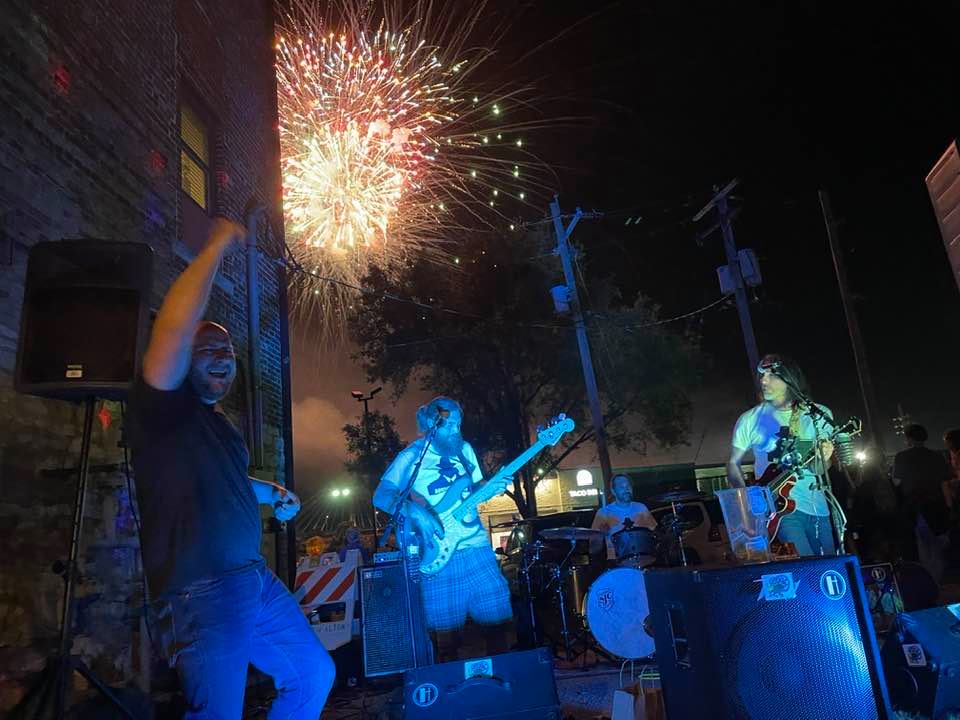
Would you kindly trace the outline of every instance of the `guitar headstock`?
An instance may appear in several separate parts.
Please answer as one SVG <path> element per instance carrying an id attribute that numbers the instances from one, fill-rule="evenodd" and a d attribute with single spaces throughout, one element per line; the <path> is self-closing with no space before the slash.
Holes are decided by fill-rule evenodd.
<path id="1" fill-rule="evenodd" d="M 862 433 L 862 420 L 855 416 L 851 416 L 848 420 L 839 427 L 834 434 L 845 434 L 853 437 Z"/>
<path id="2" fill-rule="evenodd" d="M 571 431 L 575 428 L 575 424 L 572 419 L 561 413 L 550 420 L 547 425 L 538 427 L 538 441 L 544 445 L 553 446 L 557 444 L 563 435 Z"/>

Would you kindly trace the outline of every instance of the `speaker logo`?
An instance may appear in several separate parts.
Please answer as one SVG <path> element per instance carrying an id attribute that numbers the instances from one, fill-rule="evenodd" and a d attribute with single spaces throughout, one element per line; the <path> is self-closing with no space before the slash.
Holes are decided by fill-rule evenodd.
<path id="1" fill-rule="evenodd" d="M 415 705 L 422 708 L 430 707 L 439 699 L 439 689 L 434 683 L 423 683 L 414 689 L 412 695 L 412 699 Z"/>
<path id="2" fill-rule="evenodd" d="M 492 658 L 484 658 L 477 660 L 473 660 L 464 664 L 464 679 L 468 680 L 475 677 L 480 677 L 493 678 L 493 662 Z"/>
<path id="3" fill-rule="evenodd" d="M 845 579 L 840 573 L 830 570 L 823 573 L 820 580 L 820 588 L 822 593 L 828 598 L 832 600 L 840 600 L 845 596 L 847 589 L 847 584 Z"/>
<path id="4" fill-rule="evenodd" d="M 761 583 L 761 588 L 758 600 L 772 601 L 791 600 L 796 598 L 797 589 L 799 585 L 799 581 L 794 578 L 792 573 L 781 573 L 761 575 L 760 580 L 756 581 Z"/>
<path id="5" fill-rule="evenodd" d="M 923 648 L 920 644 L 903 644 L 902 647 L 908 667 L 926 667 L 927 662 Z"/>

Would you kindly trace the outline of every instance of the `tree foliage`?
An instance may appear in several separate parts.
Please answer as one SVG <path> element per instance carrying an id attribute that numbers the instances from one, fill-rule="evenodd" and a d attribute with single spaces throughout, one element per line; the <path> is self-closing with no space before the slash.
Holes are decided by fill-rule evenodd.
<path id="1" fill-rule="evenodd" d="M 356 424 L 347 424 L 342 429 L 346 440 L 348 459 L 345 465 L 347 471 L 362 479 L 369 493 L 395 456 L 400 452 L 404 445 L 396 429 L 394 419 L 389 415 L 376 411 L 371 411 Z"/>
<path id="2" fill-rule="evenodd" d="M 558 261 L 545 251 L 547 239 L 515 235 L 509 238 L 493 237 L 477 243 L 453 268 L 417 262 L 401 282 L 392 283 L 374 271 L 367 281 L 377 291 L 364 296 L 348 327 L 359 348 L 355 358 L 361 362 L 372 382 L 390 382 L 399 396 L 413 383 L 433 393 L 454 396 L 464 407 L 464 433 L 490 469 L 508 461 L 530 445 L 537 425 L 560 411 L 576 419 L 578 430 L 517 475 L 511 495 L 524 516 L 536 509 L 528 500 L 537 480 L 536 467 L 554 468 L 570 451 L 593 438 L 573 320 L 555 313 L 549 289 L 563 281 Z M 691 409 L 689 394 L 698 377 L 696 338 L 669 325 L 657 325 L 657 308 L 644 297 L 627 303 L 603 280 L 591 282 L 589 294 L 581 290 L 584 306 L 589 302 L 588 326 L 610 446 L 644 452 L 650 442 L 670 447 L 686 441 Z M 420 305 L 398 302 L 388 295 L 416 298 Z"/>

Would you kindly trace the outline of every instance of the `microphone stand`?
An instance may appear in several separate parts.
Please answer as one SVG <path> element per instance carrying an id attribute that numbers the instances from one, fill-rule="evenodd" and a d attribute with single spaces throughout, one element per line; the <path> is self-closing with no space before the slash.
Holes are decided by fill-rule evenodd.
<path id="1" fill-rule="evenodd" d="M 835 555 L 843 554 L 843 538 L 846 528 L 846 516 L 832 491 L 829 479 L 828 468 L 820 454 L 820 433 L 821 429 L 818 420 L 836 430 L 837 426 L 833 418 L 822 409 L 793 382 L 774 368 L 773 374 L 783 381 L 792 394 L 799 405 L 811 418 L 814 430 L 816 473 L 815 471 L 816 482 L 813 489 L 824 493 L 824 497 L 832 511 L 829 515 L 834 542 Z"/>
<path id="2" fill-rule="evenodd" d="M 422 605 L 420 589 L 420 548 L 407 543 L 407 518 L 404 509 L 419 473 L 426 454 L 444 417 L 438 413 L 437 419 L 424 438 L 424 446 L 414 466 L 406 486 L 398 496 L 390 519 L 386 524 L 379 540 L 379 546 L 384 547 L 391 532 L 395 531 L 400 552 L 401 564 L 407 589 L 406 595 L 407 613 L 412 640 L 413 656 L 413 668 L 433 664 L 432 648 L 428 642 L 423 642 L 426 635 L 425 622 L 422 616 Z M 415 609 L 413 595 L 417 596 Z"/>

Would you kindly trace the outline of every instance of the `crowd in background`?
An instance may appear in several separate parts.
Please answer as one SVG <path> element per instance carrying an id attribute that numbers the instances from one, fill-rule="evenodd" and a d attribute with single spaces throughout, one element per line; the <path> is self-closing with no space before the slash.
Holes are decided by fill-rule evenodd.
<path id="1" fill-rule="evenodd" d="M 928 432 L 922 425 L 912 424 L 904 429 L 906 448 L 896 453 L 892 462 L 864 466 L 854 471 L 834 469 L 832 483 L 847 513 L 853 543 L 862 562 L 894 562 L 921 567 L 935 588 L 960 577 L 960 516 L 957 511 L 960 506 L 960 429 L 949 430 L 944 436 L 945 451 L 927 448 Z"/>

